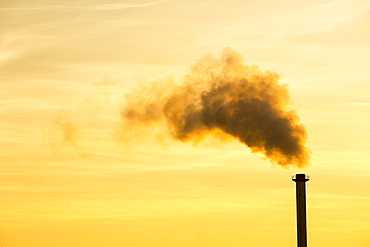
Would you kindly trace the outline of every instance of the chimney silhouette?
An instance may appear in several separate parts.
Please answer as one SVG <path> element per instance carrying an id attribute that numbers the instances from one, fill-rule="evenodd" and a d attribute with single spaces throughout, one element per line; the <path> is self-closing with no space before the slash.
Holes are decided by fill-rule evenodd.
<path id="1" fill-rule="evenodd" d="M 296 200 L 297 222 L 297 239 L 298 247 L 307 247 L 307 233 L 306 212 L 306 200 L 305 183 L 309 180 L 309 176 L 307 176 L 304 174 L 295 174 L 297 175 L 293 176 L 292 180 L 296 182 Z"/>

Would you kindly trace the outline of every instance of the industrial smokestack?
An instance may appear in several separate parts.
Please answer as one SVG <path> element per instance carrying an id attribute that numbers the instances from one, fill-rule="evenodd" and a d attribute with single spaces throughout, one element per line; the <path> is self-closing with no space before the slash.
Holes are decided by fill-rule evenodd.
<path id="1" fill-rule="evenodd" d="M 297 222 L 297 241 L 298 247 L 307 247 L 307 234 L 306 213 L 306 199 L 305 186 L 305 182 L 309 180 L 309 176 L 307 176 L 304 174 L 296 174 L 293 178 L 292 180 L 296 182 L 296 200 Z"/>

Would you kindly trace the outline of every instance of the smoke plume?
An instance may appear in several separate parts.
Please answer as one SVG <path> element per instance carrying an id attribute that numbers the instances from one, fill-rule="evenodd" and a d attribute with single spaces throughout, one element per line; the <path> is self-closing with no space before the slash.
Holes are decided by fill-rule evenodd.
<path id="1" fill-rule="evenodd" d="M 269 71 L 260 71 L 257 66 L 244 65 L 242 56 L 229 48 L 225 48 L 219 58 L 207 56 L 199 60 L 192 68 L 189 74 L 185 76 L 180 84 L 166 84 L 159 82 L 151 85 L 147 90 L 143 89 L 131 94 L 127 95 L 127 105 L 122 109 L 121 114 L 126 126 L 150 125 L 154 123 L 160 123 L 165 125 L 167 130 L 174 139 L 184 142 L 201 140 L 204 136 L 217 132 L 222 132 L 244 144 L 254 152 L 262 153 L 274 163 L 284 166 L 294 165 L 300 167 L 308 164 L 309 152 L 305 145 L 307 135 L 305 127 L 300 121 L 296 111 L 291 108 L 291 103 L 287 85 L 279 83 L 279 74 Z"/>

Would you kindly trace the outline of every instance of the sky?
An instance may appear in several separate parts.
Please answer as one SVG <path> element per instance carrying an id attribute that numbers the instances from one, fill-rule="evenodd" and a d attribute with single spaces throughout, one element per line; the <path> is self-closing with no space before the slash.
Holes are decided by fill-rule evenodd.
<path id="1" fill-rule="evenodd" d="M 370 22 L 370 2 L 365 0 L 262 1 L 188 0 L 167 1 L 47 0 L 2 0 L 0 4 L 0 204 L 0 246 L 17 247 L 119 247 L 227 247 L 256 246 L 296 247 L 295 184 L 290 177 L 298 172 L 311 175 L 307 186 L 308 246 L 370 246 L 370 116 L 370 36 L 368 29 Z M 312 152 L 309 166 L 282 168 L 235 140 L 221 141 L 211 136 L 198 143 L 183 142 L 158 134 L 158 126 L 146 126 L 135 129 L 129 141 L 121 136 L 124 125 L 122 112 L 130 95 L 140 95 L 143 89 L 151 91 L 151 85 L 165 86 L 168 81 L 181 81 L 199 59 L 210 54 L 218 58 L 226 46 L 241 54 L 246 65 L 257 65 L 261 71 L 274 71 L 280 75 L 280 82 L 288 85 L 293 106 L 307 130 L 307 146 Z"/>

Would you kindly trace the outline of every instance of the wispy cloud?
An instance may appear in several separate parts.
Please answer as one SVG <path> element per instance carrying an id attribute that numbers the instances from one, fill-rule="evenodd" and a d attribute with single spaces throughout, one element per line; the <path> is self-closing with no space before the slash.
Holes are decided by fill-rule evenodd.
<path id="1" fill-rule="evenodd" d="M 342 103 L 339 105 L 346 107 L 370 107 L 370 102 L 344 102 L 346 103 Z"/>
<path id="2" fill-rule="evenodd" d="M 10 51 L 6 51 L 0 54 L 0 64 L 5 61 L 14 56 L 15 53 Z"/>
<path id="3" fill-rule="evenodd" d="M 133 8 L 139 8 L 151 6 L 161 2 L 162 1 L 151 1 L 153 2 L 139 3 L 118 3 L 100 4 L 77 6 L 69 5 L 71 6 L 65 5 L 52 5 L 48 6 L 26 7 L 10 7 L 0 8 L 0 11 L 14 10 L 23 11 L 36 11 L 57 10 L 80 10 L 95 11 L 116 10 L 126 9 Z"/>
<path id="4" fill-rule="evenodd" d="M 115 10 L 133 8 L 138 8 L 151 6 L 160 2 L 161 1 L 155 1 L 151 2 L 137 4 L 133 3 L 120 3 L 102 4 L 93 5 L 89 7 L 88 6 L 88 10 Z"/>

